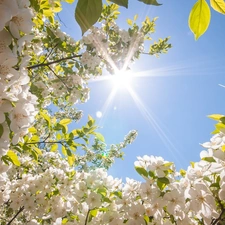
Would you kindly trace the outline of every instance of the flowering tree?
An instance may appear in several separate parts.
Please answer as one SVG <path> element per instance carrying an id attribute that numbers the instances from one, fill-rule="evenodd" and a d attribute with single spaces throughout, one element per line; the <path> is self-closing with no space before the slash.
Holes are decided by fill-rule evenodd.
<path id="1" fill-rule="evenodd" d="M 54 14 L 61 10 L 61 1 L 33 0 L 0 0 L 0 97 L 0 172 L 0 221 L 2 225 L 19 224 L 36 225 L 43 224 L 51 224 L 55 225 L 64 224 L 108 224 L 112 225 L 123 224 L 216 224 L 223 223 L 225 215 L 225 174 L 224 170 L 225 160 L 225 140 L 224 133 L 225 123 L 223 115 L 212 115 L 213 119 L 217 120 L 215 135 L 211 140 L 202 146 L 209 150 L 201 152 L 201 161 L 193 164 L 185 171 L 176 172 L 174 164 L 166 161 L 160 157 L 149 156 L 139 157 L 135 165 L 137 171 L 144 179 L 143 183 L 128 178 L 125 183 L 118 179 L 108 175 L 106 171 L 112 164 L 115 158 L 121 158 L 123 154 L 122 149 L 132 142 L 137 135 L 136 131 L 131 131 L 120 144 L 112 145 L 107 149 L 102 135 L 96 131 L 97 127 L 93 118 L 89 116 L 86 126 L 69 131 L 68 126 L 71 122 L 78 122 L 83 113 L 73 106 L 78 102 L 86 102 L 89 97 L 88 79 L 102 75 L 103 68 L 113 74 L 118 70 L 126 70 L 129 63 L 137 59 L 144 50 L 144 40 L 151 39 L 151 35 L 155 30 L 155 19 L 146 18 L 141 27 L 135 23 L 135 18 L 128 31 L 122 30 L 115 24 L 118 14 L 118 7 L 115 3 L 104 6 L 99 20 L 100 26 L 90 28 L 86 36 L 77 41 L 60 31 L 60 24 L 55 19 Z M 152 44 L 148 53 L 153 56 L 167 51 L 171 47 L 166 38 Z M 95 136 L 94 142 L 90 142 L 90 136 Z M 83 150 L 83 154 L 79 155 L 77 149 Z M 71 4 L 71 0 L 65 0 Z"/>

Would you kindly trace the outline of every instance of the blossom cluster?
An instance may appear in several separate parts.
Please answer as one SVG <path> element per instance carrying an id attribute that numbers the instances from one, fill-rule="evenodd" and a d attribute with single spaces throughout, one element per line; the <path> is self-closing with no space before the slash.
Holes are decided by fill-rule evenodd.
<path id="1" fill-rule="evenodd" d="M 4 179 L 0 179 L 1 185 L 0 204 L 5 206 L 1 208 L 1 214 L 3 218 L 7 215 L 13 215 L 17 210 L 22 208 L 21 212 L 14 221 L 14 224 L 25 224 L 29 225 L 48 224 L 78 224 L 100 224 L 121 225 L 125 222 L 130 225 L 141 224 L 168 224 L 166 225 L 178 224 L 209 225 L 219 221 L 223 221 L 225 209 L 225 174 L 224 170 L 225 158 L 225 154 L 222 149 L 225 144 L 225 135 L 221 133 L 214 136 L 210 141 L 202 145 L 208 149 L 201 152 L 201 160 L 188 167 L 187 171 L 176 172 L 174 164 L 165 160 L 161 157 L 149 156 L 138 157 L 138 161 L 135 162 L 135 167 L 137 171 L 145 179 L 142 181 L 136 181 L 127 177 L 124 184 L 121 179 L 111 177 L 103 168 L 95 169 L 88 172 L 80 171 L 75 171 L 58 153 L 52 152 L 43 152 L 36 163 L 28 156 L 22 156 L 20 167 L 13 166 L 6 168 L 2 163 L 0 166 L 2 173 L 5 173 Z"/>
<path id="2" fill-rule="evenodd" d="M 29 85 L 30 79 L 26 67 L 29 60 L 28 56 L 24 55 L 23 48 L 26 36 L 30 33 L 33 25 L 32 21 L 33 13 L 31 8 L 29 8 L 30 2 L 27 0 L 19 1 L 21 0 L 11 0 L 13 1 L 2 0 L 0 3 L 0 12 L 1 17 L 0 24 L 0 125 L 1 129 L 0 146 L 0 156 L 4 155 L 8 149 L 8 148 L 12 141 L 14 145 L 18 143 L 23 136 L 28 133 L 28 129 L 33 122 L 37 111 L 35 108 L 35 104 L 37 104 L 37 97 L 32 94 L 29 90 Z M 13 132 L 13 138 L 10 140 L 9 132 Z"/>

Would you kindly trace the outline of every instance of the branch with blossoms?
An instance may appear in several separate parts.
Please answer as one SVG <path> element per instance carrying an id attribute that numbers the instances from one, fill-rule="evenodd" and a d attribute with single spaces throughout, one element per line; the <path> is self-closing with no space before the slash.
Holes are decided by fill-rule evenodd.
<path id="1" fill-rule="evenodd" d="M 76 58 L 79 58 L 83 56 L 81 55 L 72 55 L 74 56 L 70 56 L 63 58 L 53 61 L 45 63 L 43 62 L 44 63 L 35 64 L 37 65 L 28 66 L 27 69 L 29 70 L 34 69 L 40 67 L 48 66 L 54 64 L 64 61 Z"/>
<path id="2" fill-rule="evenodd" d="M 20 209 L 18 211 L 13 217 L 6 225 L 10 225 L 23 210 L 24 210 L 24 206 L 20 207 Z"/>

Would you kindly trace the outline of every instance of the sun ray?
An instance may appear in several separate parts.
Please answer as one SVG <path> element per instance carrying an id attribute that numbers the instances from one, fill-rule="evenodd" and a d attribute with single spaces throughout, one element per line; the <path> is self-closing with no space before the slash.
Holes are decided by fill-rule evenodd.
<path id="1" fill-rule="evenodd" d="M 109 114 L 110 105 L 112 104 L 113 100 L 115 97 L 117 90 L 114 88 L 109 95 L 103 106 L 100 111 L 102 113 L 102 117 L 99 120 L 99 126 L 103 126 L 105 122 L 105 121 L 107 118 L 108 112 Z"/>
<path id="2" fill-rule="evenodd" d="M 164 144 L 165 146 L 170 152 L 179 164 L 182 167 L 181 158 L 183 162 L 184 160 L 184 158 L 183 157 L 172 142 L 167 135 L 160 126 L 159 124 L 149 111 L 145 106 L 144 104 L 138 96 L 132 89 L 133 88 L 128 88 L 128 90 L 135 103 L 137 107 L 140 111 L 143 116 L 146 120 L 155 130 Z"/>

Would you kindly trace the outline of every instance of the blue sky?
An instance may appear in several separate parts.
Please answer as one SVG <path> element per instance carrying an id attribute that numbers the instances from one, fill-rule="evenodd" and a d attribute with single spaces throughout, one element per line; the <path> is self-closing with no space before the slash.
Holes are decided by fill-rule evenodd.
<path id="1" fill-rule="evenodd" d="M 225 16 L 211 10 L 212 19 L 208 30 L 197 42 L 188 27 L 188 19 L 189 13 L 195 1 L 160 1 L 164 4 L 158 7 L 146 5 L 136 0 L 130 0 L 129 9 L 120 8 L 121 14 L 117 23 L 120 27 L 127 28 L 126 18 L 132 19 L 135 14 L 139 15 L 137 23 L 141 23 L 145 17 L 159 17 L 156 23 L 156 32 L 153 38 L 165 37 L 170 36 L 173 47 L 168 53 L 157 58 L 145 55 L 132 66 L 132 70 L 143 75 L 132 80 L 132 88 L 139 100 L 139 107 L 126 89 L 120 89 L 108 105 L 106 112 L 103 110 L 109 96 L 113 89 L 113 84 L 109 81 L 103 81 L 90 83 L 91 93 L 88 103 L 77 105 L 78 108 L 84 110 L 84 117 L 81 123 L 86 121 L 89 114 L 94 117 L 101 128 L 99 131 L 104 135 L 107 144 L 119 143 L 129 131 L 133 129 L 138 130 L 138 136 L 134 143 L 126 148 L 124 160 L 117 160 L 113 167 L 109 171 L 113 176 L 140 179 L 134 168 L 134 162 L 137 156 L 150 155 L 161 156 L 166 160 L 175 162 L 177 169 L 186 169 L 191 161 L 199 161 L 199 154 L 202 148 L 199 144 L 208 141 L 214 128 L 214 122 L 206 117 L 213 113 L 225 114 L 224 105 L 225 89 L 218 84 L 225 84 L 225 34 L 224 30 L 225 24 Z M 73 36 L 77 40 L 81 38 L 81 31 L 74 19 L 74 5 L 63 4 L 63 12 L 59 15 L 67 27 L 62 26 L 62 30 Z M 100 118 L 96 118 L 96 111 L 102 111 L 104 115 Z"/>

